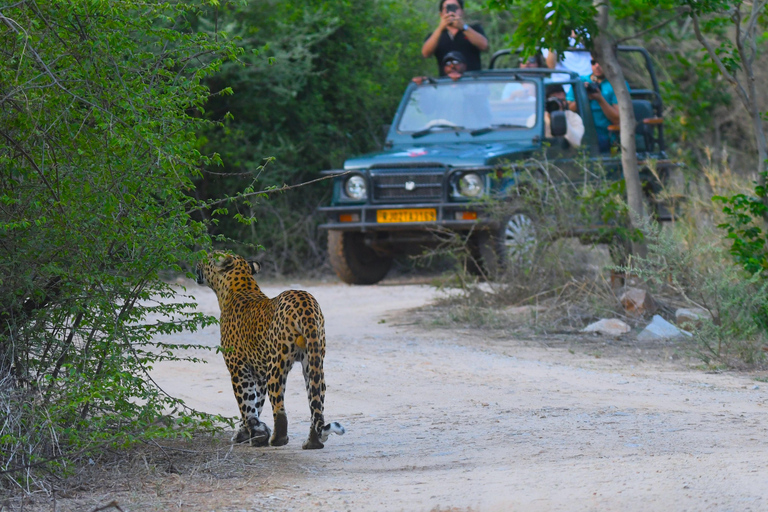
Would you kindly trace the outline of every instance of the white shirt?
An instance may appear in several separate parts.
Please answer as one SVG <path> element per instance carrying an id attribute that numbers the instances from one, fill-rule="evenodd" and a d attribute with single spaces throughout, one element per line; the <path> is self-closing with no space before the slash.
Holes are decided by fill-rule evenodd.
<path id="1" fill-rule="evenodd" d="M 567 109 L 565 113 L 567 128 L 566 134 L 564 136 L 565 138 L 573 148 L 579 147 L 584 134 L 585 129 L 581 117 L 576 113 Z M 545 138 L 552 138 L 550 123 L 550 117 L 545 115 Z"/>
<path id="2" fill-rule="evenodd" d="M 586 51 L 575 52 L 567 51 L 563 53 L 563 60 L 558 60 L 555 69 L 566 71 L 574 71 L 580 76 L 589 75 L 592 73 L 591 64 L 591 57 L 590 52 Z M 552 82 L 567 81 L 567 75 L 558 75 L 552 74 Z M 575 39 L 569 37 L 569 46 L 575 48 L 583 48 L 584 46 L 580 44 L 577 45 Z M 541 49 L 545 60 L 549 53 L 548 49 Z"/>

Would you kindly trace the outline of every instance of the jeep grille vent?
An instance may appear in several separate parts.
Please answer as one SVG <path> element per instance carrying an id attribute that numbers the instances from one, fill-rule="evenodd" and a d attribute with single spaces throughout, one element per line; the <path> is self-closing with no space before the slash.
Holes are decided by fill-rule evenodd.
<path id="1" fill-rule="evenodd" d="M 443 182 L 444 172 L 390 172 L 371 172 L 373 188 L 373 200 L 377 202 L 393 201 L 393 200 L 409 202 L 441 202 L 443 195 Z"/>

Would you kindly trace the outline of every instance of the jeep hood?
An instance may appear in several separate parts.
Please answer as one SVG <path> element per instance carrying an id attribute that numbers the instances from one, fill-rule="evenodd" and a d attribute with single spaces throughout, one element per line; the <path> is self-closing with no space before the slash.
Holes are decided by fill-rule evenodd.
<path id="1" fill-rule="evenodd" d="M 362 169 L 376 166 L 387 167 L 401 166 L 406 167 L 435 165 L 440 166 L 463 167 L 479 167 L 495 165 L 506 160 L 514 161 L 530 156 L 532 152 L 540 148 L 530 143 L 526 144 L 518 143 L 456 143 L 458 144 L 397 146 L 386 151 L 371 153 L 346 160 L 344 166 L 345 170 Z"/>

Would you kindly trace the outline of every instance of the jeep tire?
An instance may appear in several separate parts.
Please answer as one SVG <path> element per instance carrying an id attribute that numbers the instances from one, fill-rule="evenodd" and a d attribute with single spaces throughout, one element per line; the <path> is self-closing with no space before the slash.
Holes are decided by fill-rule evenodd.
<path id="1" fill-rule="evenodd" d="M 383 279 L 391 268 L 393 258 L 389 255 L 377 252 L 366 244 L 363 233 L 334 230 L 328 230 L 328 250 L 331 266 L 342 281 L 349 284 L 374 284 Z"/>
<path id="2" fill-rule="evenodd" d="M 510 215 L 504 217 L 495 229 L 484 231 L 478 234 L 478 249 L 485 277 L 492 280 L 500 279 L 508 272 L 524 271 L 532 267 L 534 263 L 539 243 L 539 236 L 537 232 L 535 219 L 525 211 L 518 211 Z"/>

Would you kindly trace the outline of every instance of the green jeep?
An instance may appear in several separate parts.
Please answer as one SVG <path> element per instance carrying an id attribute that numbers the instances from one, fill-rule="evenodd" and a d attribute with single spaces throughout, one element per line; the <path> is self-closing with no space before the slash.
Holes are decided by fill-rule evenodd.
<path id="1" fill-rule="evenodd" d="M 616 152 L 600 153 L 587 94 L 577 74 L 547 69 L 497 68 L 497 61 L 517 55 L 507 50 L 494 54 L 488 70 L 469 72 L 456 81 L 446 78 L 428 79 L 419 84 L 409 84 L 389 129 L 381 151 L 347 159 L 342 170 L 323 171 L 334 176 L 331 206 L 318 208 L 328 219 L 320 228 L 328 230 L 329 261 L 340 278 L 350 284 L 374 284 L 386 276 L 396 255 L 413 253 L 435 242 L 435 228 L 446 228 L 470 236 L 484 268 L 502 267 L 536 235 L 531 219 L 524 211 L 509 215 L 501 221 L 484 211 L 480 199 L 488 195 L 503 195 L 515 181 L 514 163 L 542 154 L 562 168 L 580 172 L 575 159 L 597 161 L 612 176 L 622 180 L 620 157 Z M 637 155 L 643 178 L 652 190 L 657 188 L 645 162 L 656 161 L 656 175 L 663 177 L 672 165 L 666 158 L 661 120 L 662 102 L 650 55 L 641 47 L 619 47 L 619 54 L 629 82 L 637 124 Z M 546 86 L 553 81 L 572 88 L 585 131 L 579 148 L 572 148 L 566 139 L 567 129 L 564 112 L 553 110 L 549 115 L 549 130 L 545 132 Z M 655 212 L 662 220 L 667 212 Z"/>

